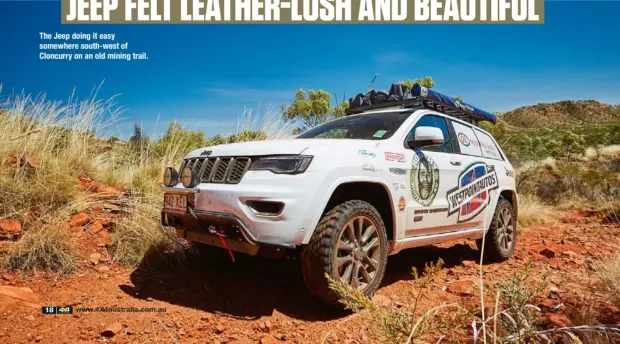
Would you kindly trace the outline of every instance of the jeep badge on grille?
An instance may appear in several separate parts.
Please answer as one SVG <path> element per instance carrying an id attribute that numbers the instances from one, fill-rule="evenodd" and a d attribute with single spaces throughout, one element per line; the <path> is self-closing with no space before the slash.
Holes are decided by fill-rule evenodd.
<path id="1" fill-rule="evenodd" d="M 212 154 L 212 151 L 210 150 L 205 150 L 199 155 L 202 156 L 208 156 Z"/>

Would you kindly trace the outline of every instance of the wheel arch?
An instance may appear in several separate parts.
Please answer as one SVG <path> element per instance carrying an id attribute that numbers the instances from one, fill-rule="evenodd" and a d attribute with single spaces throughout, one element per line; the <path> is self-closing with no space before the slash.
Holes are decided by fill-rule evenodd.
<path id="1" fill-rule="evenodd" d="M 380 178 L 367 178 L 361 179 L 357 177 L 345 177 L 337 180 L 331 184 L 327 192 L 318 206 L 319 211 L 317 211 L 311 222 L 312 224 L 311 230 L 307 232 L 303 240 L 302 244 L 308 243 L 316 228 L 321 218 L 332 208 L 336 205 L 355 199 L 366 201 L 375 207 L 381 216 L 387 232 L 388 240 L 393 240 L 395 232 L 396 222 L 394 204 L 391 192 L 387 182 Z"/>
<path id="2" fill-rule="evenodd" d="M 510 202 L 513 208 L 515 215 L 515 217 L 518 217 L 518 195 L 515 189 L 505 188 L 504 189 L 500 189 L 498 195 L 499 193 L 498 201 L 500 196 L 501 197 L 505 199 L 509 202 Z"/>

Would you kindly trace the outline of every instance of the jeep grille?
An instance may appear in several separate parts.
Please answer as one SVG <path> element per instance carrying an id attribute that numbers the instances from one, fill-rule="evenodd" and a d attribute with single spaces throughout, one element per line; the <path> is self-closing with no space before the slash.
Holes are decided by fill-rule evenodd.
<path id="1" fill-rule="evenodd" d="M 180 171 L 186 166 L 197 172 L 199 174 L 201 183 L 220 183 L 235 184 L 239 183 L 244 175 L 250 167 L 252 160 L 248 157 L 212 157 L 208 158 L 193 158 L 185 160 L 182 165 Z"/>

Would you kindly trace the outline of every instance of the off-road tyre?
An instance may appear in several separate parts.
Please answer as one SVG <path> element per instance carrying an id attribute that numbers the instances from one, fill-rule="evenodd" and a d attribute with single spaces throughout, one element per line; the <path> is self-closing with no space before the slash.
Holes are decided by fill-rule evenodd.
<path id="1" fill-rule="evenodd" d="M 352 200 L 341 204 L 330 210 L 319 222 L 312 237 L 301 253 L 301 263 L 303 279 L 311 295 L 331 305 L 338 307 L 344 306 L 339 302 L 340 295 L 331 289 L 325 276 L 326 273 L 334 279 L 340 278 L 333 265 L 337 250 L 336 246 L 341 234 L 345 230 L 344 226 L 352 219 L 362 215 L 368 218 L 375 224 L 379 241 L 380 258 L 378 267 L 375 271 L 375 277 L 366 287 L 363 291 L 365 295 L 371 297 L 379 287 L 384 277 L 388 253 L 388 241 L 385 226 L 379 213 L 371 204 L 360 200 Z"/>
<path id="2" fill-rule="evenodd" d="M 514 209 L 511 203 L 502 197 L 500 197 L 493 215 L 492 221 L 485 238 L 484 243 L 484 251 L 483 248 L 483 239 L 476 240 L 477 247 L 484 253 L 483 261 L 488 262 L 497 262 L 504 261 L 510 258 L 513 254 L 516 246 L 517 230 L 516 218 Z M 509 223 L 512 229 L 509 233 L 503 234 L 507 230 L 503 221 L 506 213 L 510 215 Z M 506 244 L 506 239 L 511 239 L 507 246 Z"/>

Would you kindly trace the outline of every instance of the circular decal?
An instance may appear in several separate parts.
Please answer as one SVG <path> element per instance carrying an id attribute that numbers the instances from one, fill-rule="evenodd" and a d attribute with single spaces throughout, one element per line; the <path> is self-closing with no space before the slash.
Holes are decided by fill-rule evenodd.
<path id="1" fill-rule="evenodd" d="M 458 135 L 458 139 L 461 144 L 465 146 L 469 146 L 470 145 L 470 141 L 468 137 L 464 134 L 463 133 L 459 133 Z"/>
<path id="2" fill-rule="evenodd" d="M 410 181 L 411 192 L 414 199 L 423 206 L 427 206 L 431 205 L 436 195 L 439 188 L 439 170 L 437 165 L 431 157 L 423 155 L 421 157 L 416 153 L 412 162 Z"/>
<path id="3" fill-rule="evenodd" d="M 398 204 L 399 210 L 402 211 L 404 210 L 406 206 L 406 202 L 404 197 L 402 196 L 401 196 Z"/>

